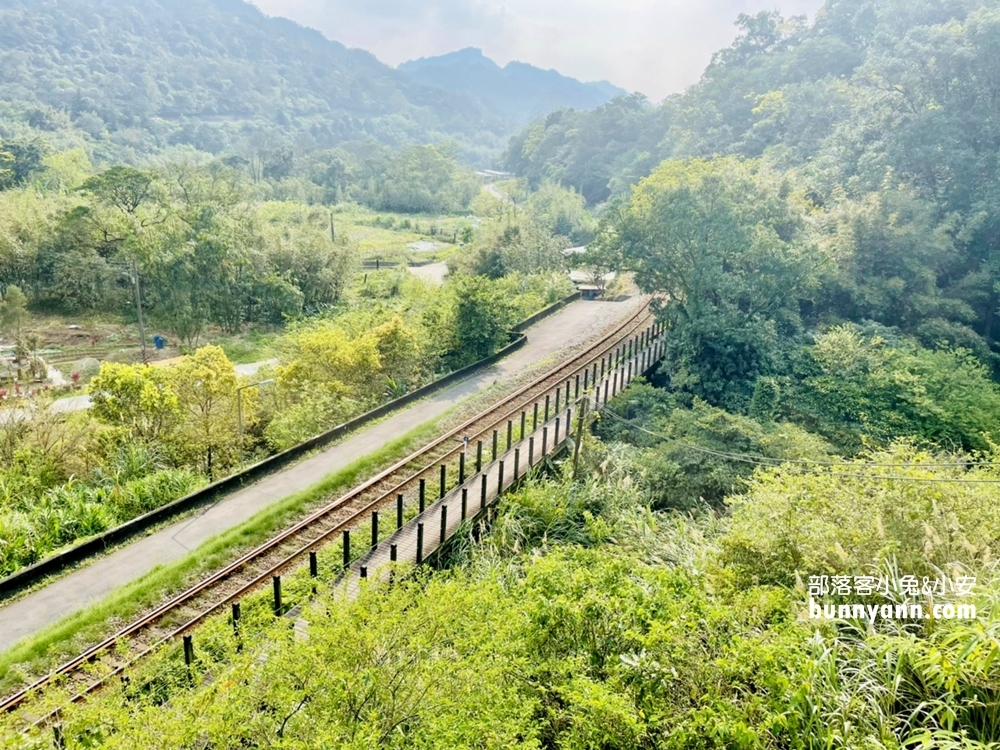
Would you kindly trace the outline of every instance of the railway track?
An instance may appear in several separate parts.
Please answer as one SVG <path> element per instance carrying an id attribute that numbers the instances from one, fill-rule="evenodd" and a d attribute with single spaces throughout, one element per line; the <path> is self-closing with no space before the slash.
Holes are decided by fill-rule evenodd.
<path id="1" fill-rule="evenodd" d="M 331 542 L 341 532 L 368 520 L 372 511 L 394 504 L 421 485 L 421 480 L 438 480 L 440 467 L 459 460 L 469 445 L 490 441 L 489 449 L 502 431 L 505 440 L 511 426 L 548 396 L 565 390 L 598 363 L 610 362 L 654 320 L 647 301 L 634 313 L 569 361 L 549 370 L 479 414 L 317 510 L 299 522 L 138 619 L 26 687 L 0 700 L 0 710 L 7 713 L 27 707 L 32 698 L 57 682 L 65 689 L 68 681 L 72 702 L 79 702 L 153 652 L 195 629 L 198 625 L 249 594 L 271 583 L 272 577 L 302 565 L 310 553 Z M 26 717 L 31 724 L 42 723 L 55 717 L 55 713 L 40 717 Z M 95 679 L 91 676 L 95 671 L 102 675 Z"/>

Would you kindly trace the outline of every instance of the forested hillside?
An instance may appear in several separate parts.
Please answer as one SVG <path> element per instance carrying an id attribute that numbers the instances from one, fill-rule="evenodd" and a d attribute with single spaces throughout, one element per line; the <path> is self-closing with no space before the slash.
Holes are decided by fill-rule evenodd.
<path id="1" fill-rule="evenodd" d="M 523 126 L 533 117 L 562 108 L 589 110 L 604 104 L 610 100 L 627 92 L 605 81 L 585 83 L 563 75 L 554 70 L 544 70 L 522 62 L 512 61 L 502 68 L 476 48 L 468 48 L 445 55 L 415 60 L 403 64 L 398 67 L 416 79 L 452 92 L 468 95 L 481 103 L 487 110 L 508 122 Z"/>
<path id="2" fill-rule="evenodd" d="M 589 112 L 562 110 L 537 121 L 511 141 L 505 162 L 523 178 L 482 188 L 451 146 L 352 142 L 306 155 L 270 146 L 193 165 L 180 158 L 145 167 L 94 165 L 85 149 L 50 148 L 28 138 L 0 136 L 0 330 L 13 344 L 0 429 L 0 575 L 136 515 L 502 347 L 512 322 L 569 293 L 568 262 L 602 280 L 615 270 L 617 292 L 646 291 L 664 331 L 662 358 L 625 390 L 573 402 L 572 453 L 535 462 L 481 525 L 465 524 L 432 571 L 402 567 L 385 586 L 372 574 L 353 601 L 332 592 L 346 564 L 369 551 L 347 535 L 319 549 L 315 569 L 284 572 L 284 592 L 304 602 L 291 629 L 267 588 L 242 599 L 239 622 L 225 610 L 198 628 L 188 645 L 163 648 L 106 690 L 62 710 L 54 737 L 66 747 L 487 748 L 554 750 L 983 750 L 1000 747 L 1000 505 L 1000 26 L 1000 0 L 828 0 L 812 24 L 767 12 L 739 18 L 739 39 L 715 55 L 698 85 L 656 107 L 633 94 Z M 32 319 L 63 313 L 135 327 L 140 313 L 194 351 L 171 369 L 108 359 L 92 372 L 90 410 L 74 415 L 32 407 L 22 392 L 39 360 Z M 114 632 L 125 619 L 182 587 L 153 576 L 131 592 L 0 654 L 0 692 L 73 655 L 71 638 Z M 0 718 L 11 747 L 52 747 L 53 727 L 24 724 L 65 701 L 59 686 L 29 710 Z M 224 349 L 254 337 L 270 336 L 278 361 L 241 380 Z M 352 527 L 353 538 L 385 544 L 374 518 Z M 428 244 L 446 278 L 417 279 Z M 82 115 L 67 113 L 50 134 L 70 141 Z M 166 117 L 148 118 L 154 136 Z"/>
<path id="3" fill-rule="evenodd" d="M 421 83 L 379 62 L 368 52 L 351 49 L 284 19 L 268 17 L 243 0 L 98 0 L 8 0 L 0 9 L 0 136 L 26 138 L 40 135 L 60 149 L 88 143 L 98 156 L 112 161 L 133 160 L 178 144 L 214 154 L 294 146 L 297 151 L 331 147 L 346 141 L 372 139 L 394 146 L 412 142 L 459 141 L 469 157 L 487 161 L 502 145 L 503 124 L 470 98 Z"/>
<path id="4" fill-rule="evenodd" d="M 717 53 L 697 86 L 655 107 L 635 97 L 617 100 L 591 113 L 559 112 L 539 121 L 513 139 L 505 163 L 534 184 L 550 178 L 579 189 L 592 204 L 627 196 L 630 186 L 666 159 L 723 156 L 752 158 L 784 192 L 798 194 L 804 225 L 798 241 L 816 243 L 830 254 L 802 311 L 830 320 L 869 320 L 903 329 L 930 345 L 944 340 L 975 350 L 995 348 L 1000 333 L 996 318 L 1000 272 L 1000 111 L 997 82 L 1000 47 L 1000 4 L 992 0 L 921 2 L 830 0 L 811 25 L 771 13 L 740 17 L 740 36 L 732 46 Z"/>
<path id="5" fill-rule="evenodd" d="M 827 197 L 832 184 L 850 185 L 853 192 L 880 187 L 890 167 L 898 180 L 911 183 L 929 197 L 941 199 L 950 187 L 957 188 L 941 208 L 974 212 L 976 199 L 986 202 L 995 160 L 998 115 L 996 69 L 1000 38 L 997 4 L 991 0 L 899 2 L 895 0 L 830 0 L 811 24 L 773 12 L 739 16 L 739 36 L 731 46 L 716 53 L 699 83 L 655 107 L 636 97 L 621 98 L 593 112 L 556 112 L 535 123 L 513 139 L 506 157 L 507 166 L 536 183 L 547 176 L 577 187 L 594 204 L 620 194 L 665 158 L 735 154 L 751 157 L 764 155 L 781 168 L 799 167 L 818 194 Z"/>

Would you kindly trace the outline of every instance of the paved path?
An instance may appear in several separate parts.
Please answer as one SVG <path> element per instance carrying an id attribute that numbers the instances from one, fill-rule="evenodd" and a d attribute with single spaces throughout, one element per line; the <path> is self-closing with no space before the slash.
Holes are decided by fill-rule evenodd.
<path id="1" fill-rule="evenodd" d="M 421 266 L 409 266 L 409 271 L 414 275 L 426 281 L 437 284 L 442 284 L 448 272 L 448 267 L 446 262 L 442 262 Z"/>
<path id="2" fill-rule="evenodd" d="M 235 365 L 235 370 L 238 376 L 247 377 L 255 375 L 265 367 L 273 367 L 279 364 L 279 359 L 270 359 L 265 361 L 239 365 Z"/>
<path id="3" fill-rule="evenodd" d="M 0 651 L 5 650 L 22 638 L 75 613 L 162 564 L 177 560 L 213 537 L 243 523 L 273 503 L 309 487 L 405 433 L 446 412 L 457 403 L 497 382 L 518 376 L 532 366 L 558 352 L 583 342 L 613 322 L 635 311 L 641 302 L 635 299 L 622 302 L 577 302 L 527 330 L 528 344 L 490 368 L 441 391 L 382 422 L 359 431 L 326 450 L 228 496 L 194 517 L 182 520 L 67 575 L 36 592 L 0 608 Z"/>
<path id="4" fill-rule="evenodd" d="M 546 457 L 556 454 L 565 446 L 575 419 L 579 418 L 575 398 L 568 404 L 564 401 L 558 413 L 552 412 L 548 421 L 535 427 L 504 450 L 502 445 L 496 460 L 484 464 L 481 472 L 471 471 L 467 481 L 453 488 L 440 500 L 432 501 L 422 513 L 418 512 L 412 519 L 386 538 L 381 533 L 378 546 L 355 561 L 334 587 L 350 597 L 356 596 L 361 586 L 361 569 L 365 571 L 365 578 L 388 580 L 392 563 L 419 563 L 434 554 L 443 543 L 455 535 L 465 521 L 481 517 L 500 495 Z M 600 408 L 605 386 L 609 388 L 608 396 L 613 397 L 627 386 L 650 362 L 658 360 L 662 352 L 662 339 L 657 339 L 630 359 L 621 361 L 614 370 L 610 370 L 588 397 L 588 411 L 593 412 Z M 383 515 L 389 527 L 393 525 L 393 512 Z M 296 626 L 300 631 L 304 623 L 300 620 Z M 529 416 L 528 430 L 533 428 Z"/>
<path id="5" fill-rule="evenodd" d="M 491 183 L 485 186 L 485 190 L 493 197 L 502 202 L 507 203 L 513 203 L 511 196 L 507 193 L 502 191 L 493 184 Z"/>
<path id="6" fill-rule="evenodd" d="M 79 395 L 58 399 L 52 402 L 50 406 L 50 410 L 56 413 L 70 413 L 84 411 L 90 408 L 92 404 L 91 396 L 87 395 Z"/>

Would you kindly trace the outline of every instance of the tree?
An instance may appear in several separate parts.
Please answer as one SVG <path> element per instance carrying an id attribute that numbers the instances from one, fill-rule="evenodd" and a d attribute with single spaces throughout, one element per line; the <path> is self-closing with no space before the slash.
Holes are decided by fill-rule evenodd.
<path id="1" fill-rule="evenodd" d="M 27 308 L 27 299 L 19 287 L 15 285 L 10 285 L 0 300 L 0 331 L 6 331 L 12 333 L 16 345 L 15 354 L 17 365 L 17 380 L 21 378 L 21 370 L 26 350 L 22 338 L 22 328 L 28 317 Z"/>
<path id="2" fill-rule="evenodd" d="M 180 410 L 180 400 L 167 370 L 146 365 L 133 365 L 105 362 L 89 386 L 92 403 L 92 414 L 99 420 L 107 424 L 125 429 L 128 438 L 150 443 L 164 439 L 175 426 Z"/>
<path id="3" fill-rule="evenodd" d="M 503 217 L 485 227 L 477 233 L 472 253 L 461 261 L 471 273 L 495 279 L 514 273 L 529 274 L 558 269 L 565 265 L 561 251 L 567 248 L 568 239 L 555 237 L 523 210 L 507 208 Z"/>
<path id="4" fill-rule="evenodd" d="M 988 370 L 967 351 L 944 348 L 932 352 L 897 334 L 888 329 L 866 331 L 852 324 L 832 328 L 795 356 L 788 389 L 782 398 L 782 411 L 834 442 L 842 451 L 856 452 L 866 445 L 883 445 L 895 439 L 917 437 L 949 448 L 988 452 L 1000 437 L 995 418 L 1000 409 L 1000 388 L 990 379 Z"/>
<path id="5" fill-rule="evenodd" d="M 642 290 L 662 294 L 659 314 L 673 329 L 669 337 L 669 358 L 674 385 L 698 395 L 714 405 L 738 409 L 747 406 L 756 378 L 769 372 L 779 335 L 786 336 L 799 330 L 799 298 L 809 290 L 815 269 L 824 261 L 802 234 L 803 218 L 776 176 L 754 163 L 729 158 L 716 160 L 667 161 L 634 189 L 628 208 L 612 218 L 602 231 L 616 238 L 626 263 Z"/>
<path id="6" fill-rule="evenodd" d="M 0 191 L 24 185 L 30 176 L 41 168 L 44 151 L 41 141 L 24 142 L 20 141 L 6 141 L 0 140 Z"/>
<path id="7" fill-rule="evenodd" d="M 611 273 L 619 274 L 627 265 L 623 252 L 623 248 L 615 232 L 611 228 L 614 223 L 610 221 L 604 223 L 596 238 L 589 244 L 584 252 L 571 258 L 570 261 L 575 268 L 584 270 L 589 274 L 591 283 L 604 290 L 606 278 Z M 620 217 L 622 209 L 620 205 L 608 210 L 607 216 L 612 216 L 617 212 Z"/>
<path id="8" fill-rule="evenodd" d="M 294 283 L 302 294 L 302 309 L 309 314 L 314 314 L 342 300 L 358 267 L 357 248 L 343 236 L 332 241 L 329 231 L 313 226 L 303 227 L 288 227 L 268 237 L 268 255 L 277 272 Z"/>
<path id="9" fill-rule="evenodd" d="M 395 152 L 382 148 L 369 148 L 355 156 L 356 162 L 352 170 L 354 186 L 350 192 L 355 199 L 378 210 L 411 213 L 435 213 L 464 211 L 482 187 L 470 168 L 458 165 L 454 148 L 447 145 L 429 145 L 425 146 L 409 146 Z"/>
<path id="10" fill-rule="evenodd" d="M 234 366 L 219 346 L 204 346 L 170 370 L 170 384 L 178 395 L 180 418 L 176 432 L 177 450 L 194 458 L 199 462 L 210 479 L 214 479 L 219 469 L 234 465 L 239 460 L 239 432 L 237 403 L 239 380 Z M 251 388 L 242 394 L 243 429 L 255 423 L 258 401 Z"/>
<path id="11" fill-rule="evenodd" d="M 154 222 L 153 217 L 141 215 L 140 210 L 155 200 L 157 192 L 156 177 L 152 172 L 128 166 L 115 166 L 85 181 L 82 189 L 91 194 L 101 203 L 116 210 L 130 221 L 136 223 L 141 229 Z"/>
<path id="12" fill-rule="evenodd" d="M 39 181 L 48 188 L 69 191 L 75 190 L 93 175 L 94 167 L 86 151 L 82 147 L 67 151 L 50 154 L 43 159 L 44 173 Z"/>
<path id="13" fill-rule="evenodd" d="M 87 180 L 81 189 L 93 197 L 97 205 L 106 210 L 94 212 L 92 218 L 105 243 L 113 247 L 129 267 L 135 296 L 136 312 L 144 361 L 146 356 L 146 342 L 142 298 L 141 270 L 150 263 L 150 246 L 147 230 L 152 226 L 163 223 L 166 218 L 166 211 L 161 205 L 159 187 L 154 173 L 126 166 L 115 166 Z"/>
<path id="14" fill-rule="evenodd" d="M 740 13 L 735 25 L 741 30 L 736 39 L 730 47 L 715 53 L 706 75 L 711 75 L 714 68 L 739 65 L 744 65 L 753 57 L 775 52 L 794 42 L 803 31 L 805 17 L 795 17 L 785 20 L 778 11 L 761 11 L 753 15 Z"/>
<path id="15" fill-rule="evenodd" d="M 18 342 L 21 338 L 23 327 L 28 318 L 27 305 L 28 299 L 17 285 L 9 285 L 0 299 L 0 329 L 13 334 L 13 338 Z"/>
<path id="16" fill-rule="evenodd" d="M 579 245 L 585 244 L 593 238 L 597 223 L 587 210 L 585 200 L 581 194 L 572 188 L 565 188 L 551 180 L 544 180 L 536 192 L 531 194 L 527 202 L 527 209 L 550 234 L 567 238 Z"/>
<path id="17" fill-rule="evenodd" d="M 412 387 L 420 384 L 425 374 L 423 347 L 418 332 L 407 326 L 402 317 L 395 315 L 387 322 L 377 327 L 372 331 L 379 354 L 381 374 L 388 384 L 394 385 L 397 390 L 407 391 Z"/>
<path id="18" fill-rule="evenodd" d="M 503 292 L 484 277 L 462 277 L 456 283 L 455 290 L 454 336 L 453 357 L 456 365 L 463 365 L 489 356 L 508 343 L 510 329 L 514 322 L 513 307 Z"/>

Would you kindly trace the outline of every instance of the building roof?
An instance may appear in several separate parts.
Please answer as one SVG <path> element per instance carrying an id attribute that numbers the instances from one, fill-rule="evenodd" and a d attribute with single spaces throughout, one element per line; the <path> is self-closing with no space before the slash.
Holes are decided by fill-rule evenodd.
<path id="1" fill-rule="evenodd" d="M 594 274 L 588 271 L 576 269 L 569 272 L 569 278 L 573 283 L 578 285 L 592 283 L 595 279 Z M 616 278 L 616 274 L 613 272 L 603 275 L 603 281 L 608 282 L 612 281 Z"/>

